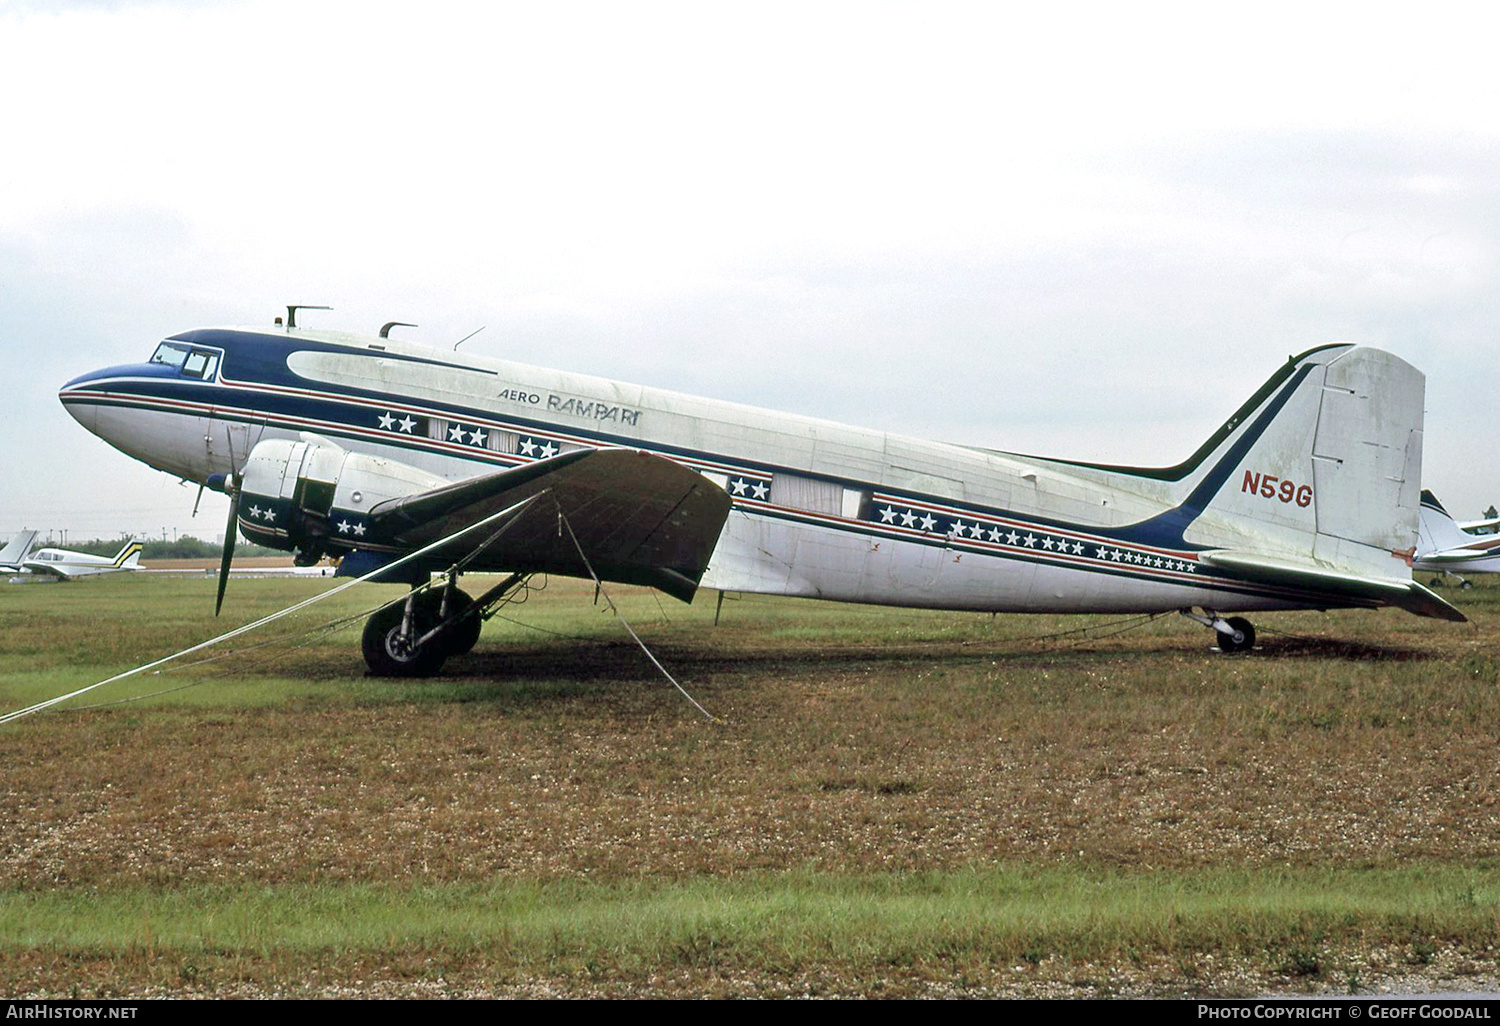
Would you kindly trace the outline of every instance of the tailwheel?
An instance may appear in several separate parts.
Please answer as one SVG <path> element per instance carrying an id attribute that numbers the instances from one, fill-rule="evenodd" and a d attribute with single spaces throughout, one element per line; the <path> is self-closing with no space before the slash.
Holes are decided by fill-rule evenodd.
<path id="1" fill-rule="evenodd" d="M 1215 627 L 1219 648 L 1224 654 L 1251 650 L 1255 641 L 1255 631 L 1250 622 L 1242 617 L 1231 617 L 1221 622 L 1229 629 Z"/>
<path id="2" fill-rule="evenodd" d="M 396 677 L 424 677 L 436 674 L 451 651 L 441 634 L 418 644 L 439 623 L 437 594 L 420 593 L 378 611 L 367 622 L 362 637 L 362 651 L 370 673 L 375 676 Z M 410 624 L 406 623 L 408 607 L 411 611 Z"/>

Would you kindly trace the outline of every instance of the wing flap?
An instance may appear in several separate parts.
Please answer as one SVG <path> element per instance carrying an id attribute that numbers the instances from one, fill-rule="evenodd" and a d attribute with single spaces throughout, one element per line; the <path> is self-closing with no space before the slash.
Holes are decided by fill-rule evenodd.
<path id="1" fill-rule="evenodd" d="M 1200 560 L 1241 580 L 1308 591 L 1328 596 L 1331 604 L 1393 605 L 1415 614 L 1460 622 L 1467 622 L 1465 614 L 1416 581 L 1393 578 L 1376 578 L 1352 574 L 1323 566 L 1253 553 L 1219 550 L 1200 553 Z"/>
<path id="2" fill-rule="evenodd" d="M 370 512 L 373 533 L 411 550 L 435 542 L 531 496 L 543 496 L 518 513 L 492 542 L 476 531 L 437 553 L 451 561 L 473 554 L 467 569 L 542 572 L 588 577 L 590 567 L 604 580 L 653 586 L 685 601 L 691 601 L 729 513 L 730 499 L 724 490 L 695 471 L 660 456 L 634 450 L 606 449 L 580 451 L 426 492 L 382 502 Z"/>

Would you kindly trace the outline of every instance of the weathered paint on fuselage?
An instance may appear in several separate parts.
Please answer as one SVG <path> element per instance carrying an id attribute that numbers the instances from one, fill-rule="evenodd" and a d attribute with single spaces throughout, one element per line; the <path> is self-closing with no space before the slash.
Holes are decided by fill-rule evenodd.
<path id="1" fill-rule="evenodd" d="M 116 367 L 73 379 L 59 395 L 74 418 L 128 455 L 197 483 L 240 467 L 253 446 L 264 438 L 319 434 L 346 448 L 386 457 L 455 480 L 586 447 L 622 446 L 647 450 L 691 466 L 726 488 L 735 503 L 702 585 L 714 588 L 910 606 L 997 611 L 1160 611 L 1197 605 L 1228 611 L 1309 606 L 1302 592 L 1238 583 L 1198 560 L 1200 550 L 1244 542 L 1244 526 L 1195 511 L 1186 520 L 1176 513 L 1190 487 L 1225 484 L 1112 471 L 909 438 L 577 374 L 380 340 L 301 330 L 199 329 L 171 338 L 219 354 L 214 372 L 199 380 L 157 363 Z"/>

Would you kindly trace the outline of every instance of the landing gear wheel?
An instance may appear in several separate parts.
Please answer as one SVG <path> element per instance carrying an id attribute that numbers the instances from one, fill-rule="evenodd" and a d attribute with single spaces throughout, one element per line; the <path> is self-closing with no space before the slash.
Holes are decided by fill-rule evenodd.
<path id="1" fill-rule="evenodd" d="M 1473 583 L 1466 579 L 1461 582 L 1459 586 L 1461 590 L 1469 590 L 1473 588 Z"/>
<path id="2" fill-rule="evenodd" d="M 417 648 L 409 643 L 431 630 L 438 622 L 435 604 L 418 597 L 413 608 L 412 637 L 403 636 L 402 627 L 405 614 L 405 602 L 398 602 L 377 612 L 367 622 L 362 637 L 362 651 L 371 675 L 385 677 L 425 677 L 438 673 L 449 652 L 440 635 Z"/>
<path id="3" fill-rule="evenodd" d="M 1243 617 L 1230 617 L 1225 622 L 1231 630 L 1216 630 L 1219 648 L 1224 653 L 1247 651 L 1253 647 L 1255 640 L 1255 631 L 1250 622 Z"/>
<path id="4" fill-rule="evenodd" d="M 449 616 L 457 618 L 444 633 L 434 640 L 440 643 L 448 656 L 461 655 L 471 651 L 479 639 L 482 628 L 482 620 L 472 598 L 455 587 L 449 594 Z M 434 610 L 441 609 L 441 592 L 436 592 L 438 599 L 434 604 Z"/>

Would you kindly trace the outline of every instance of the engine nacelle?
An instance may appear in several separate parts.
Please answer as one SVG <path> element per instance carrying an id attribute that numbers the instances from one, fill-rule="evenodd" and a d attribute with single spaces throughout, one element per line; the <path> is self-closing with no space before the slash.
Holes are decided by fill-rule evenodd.
<path id="1" fill-rule="evenodd" d="M 370 530 L 369 512 L 382 501 L 448 485 L 447 479 L 393 460 L 349 451 L 318 435 L 302 434 L 298 440 L 266 439 L 255 445 L 245 465 L 241 480 L 238 520 L 241 531 L 253 543 L 296 552 L 298 565 L 309 565 L 331 550 L 351 550 L 375 541 Z"/>

